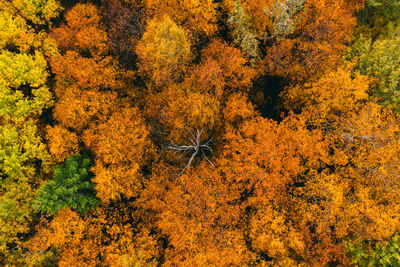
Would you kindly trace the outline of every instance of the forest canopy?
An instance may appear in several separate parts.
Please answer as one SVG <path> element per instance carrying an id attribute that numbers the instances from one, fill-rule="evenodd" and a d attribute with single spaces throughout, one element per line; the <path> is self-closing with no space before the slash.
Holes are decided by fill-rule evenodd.
<path id="1" fill-rule="evenodd" d="M 70 0 L 0 0 L 0 266 L 400 266 L 400 261 L 400 0 Z"/>

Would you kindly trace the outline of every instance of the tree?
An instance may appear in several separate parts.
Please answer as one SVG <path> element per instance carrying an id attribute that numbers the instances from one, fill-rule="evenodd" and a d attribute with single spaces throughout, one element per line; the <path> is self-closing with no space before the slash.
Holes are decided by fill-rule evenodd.
<path id="1" fill-rule="evenodd" d="M 178 175 L 180 175 L 188 169 L 192 164 L 193 160 L 197 157 L 204 158 L 214 167 L 215 167 L 205 154 L 210 153 L 213 151 L 211 147 L 212 136 L 209 140 L 206 140 L 203 144 L 201 141 L 201 137 L 203 130 L 196 129 L 196 134 L 193 133 L 188 130 L 191 136 L 188 141 L 192 142 L 188 145 L 170 145 L 165 148 L 174 152 L 174 154 L 181 153 L 181 157 L 188 154 L 190 157 L 186 165 L 180 172 Z"/>
<path id="2" fill-rule="evenodd" d="M 163 90 L 163 92 L 151 96 L 148 101 L 150 101 L 154 98 L 158 99 L 150 103 L 152 104 L 150 112 L 153 112 L 150 116 L 154 117 L 158 124 L 156 129 L 164 134 L 163 138 L 168 140 L 173 143 L 182 143 L 187 141 L 190 136 L 188 131 L 195 131 L 195 129 L 203 129 L 203 138 L 207 138 L 211 131 L 219 126 L 219 118 L 220 102 L 207 93 L 196 92 L 194 87 L 185 86 L 184 84 L 173 84 Z"/>
<path id="3" fill-rule="evenodd" d="M 295 202 L 303 216 L 296 219 L 297 223 L 301 228 L 305 240 L 316 240 L 312 245 L 316 252 L 306 251 L 305 258 L 314 258 L 320 264 L 326 264 L 330 262 L 337 262 L 346 263 L 347 259 L 343 243 L 349 239 L 358 242 L 372 242 L 390 237 L 398 230 L 397 219 L 393 217 L 393 211 L 397 209 L 396 205 L 397 197 L 393 195 L 393 188 L 397 188 L 396 181 L 392 179 L 399 171 L 398 166 L 393 162 L 397 160 L 398 141 L 395 137 L 398 131 L 397 116 L 392 111 L 384 109 L 375 103 L 368 101 L 368 92 L 370 80 L 366 77 L 353 72 L 348 68 L 340 68 L 334 72 L 328 72 L 316 81 L 289 89 L 286 95 L 288 107 L 296 107 L 303 112 L 298 116 L 312 129 L 318 129 L 322 131 L 329 147 L 330 155 L 324 161 L 326 165 L 309 178 L 305 185 L 295 190 Z"/>
<path id="4" fill-rule="evenodd" d="M 229 96 L 222 111 L 225 123 L 227 125 L 236 127 L 242 123 L 246 120 L 250 119 L 254 116 L 258 115 L 255 108 L 245 95 L 240 93 L 236 93 Z"/>
<path id="5" fill-rule="evenodd" d="M 348 44 L 351 40 L 356 21 L 353 15 L 354 9 L 349 10 L 343 1 L 334 1 L 330 0 L 318 1 L 311 0 L 305 2 L 300 12 L 298 12 L 296 22 L 293 26 L 293 33 L 284 38 L 279 38 L 269 46 L 265 47 L 266 51 L 265 67 L 268 74 L 282 76 L 296 81 L 321 74 L 322 69 L 333 68 L 336 66 Z"/>
<path id="6" fill-rule="evenodd" d="M 215 40 L 202 51 L 201 62 L 198 66 L 193 67 L 192 71 L 188 73 L 185 83 L 203 92 L 214 95 L 217 99 L 226 98 L 227 95 L 233 92 L 238 91 L 247 92 L 252 84 L 252 79 L 257 75 L 256 71 L 249 66 L 248 60 L 240 50 L 229 45 L 219 40 Z"/>
<path id="7" fill-rule="evenodd" d="M 66 23 L 57 28 L 53 29 L 51 36 L 56 40 L 61 52 L 51 56 L 49 61 L 53 72 L 56 76 L 56 84 L 55 93 L 58 98 L 62 98 L 68 88 L 90 89 L 110 89 L 117 90 L 123 88 L 124 84 L 122 80 L 124 73 L 118 66 L 117 61 L 112 57 L 108 55 L 107 40 L 107 34 L 102 28 L 100 13 L 98 9 L 93 5 L 89 4 L 77 4 L 65 14 Z"/>
<path id="8" fill-rule="evenodd" d="M 389 25 L 392 24 L 398 25 L 399 19 L 397 15 L 400 10 L 400 2 L 397 0 L 366 0 L 364 8 L 361 8 L 356 14 L 358 19 L 358 23 L 359 31 L 374 39 L 378 36 L 383 33 L 384 34 L 390 31 L 390 27 L 388 28 Z"/>
<path id="9" fill-rule="evenodd" d="M 367 266 L 372 266 L 376 265 L 385 266 L 389 266 L 396 265 L 399 261 L 400 254 L 399 247 L 399 237 L 397 234 L 392 237 L 386 240 L 377 243 L 372 246 L 366 243 L 354 243 L 356 244 L 350 242 L 346 243 L 346 247 L 347 251 L 351 256 L 351 264 Z"/>
<path id="10" fill-rule="evenodd" d="M 251 19 L 245 14 L 244 7 L 240 6 L 239 1 L 235 1 L 232 12 L 229 15 L 227 22 L 230 26 L 232 31 L 232 36 L 235 44 L 239 46 L 247 55 L 254 59 L 260 59 L 260 55 L 258 35 L 252 28 Z"/>
<path id="11" fill-rule="evenodd" d="M 154 155 L 154 148 L 149 136 L 150 134 L 144 121 L 137 108 L 121 108 L 115 112 L 105 121 L 101 123 L 92 125 L 83 135 L 83 140 L 85 144 L 95 155 L 95 166 L 93 169 L 95 176 L 93 179 L 95 186 L 97 196 L 104 202 L 120 199 L 123 197 L 136 197 L 142 189 L 142 184 L 144 179 L 141 170 Z"/>
<path id="12" fill-rule="evenodd" d="M 94 186 L 90 180 L 94 177 L 90 171 L 91 165 L 90 159 L 86 156 L 78 154 L 78 155 L 69 157 L 66 162 L 64 167 L 59 166 L 55 167 L 54 180 L 49 181 L 42 185 L 35 200 L 34 206 L 36 210 L 43 213 L 47 213 L 52 215 L 56 214 L 59 210 L 68 206 L 81 212 L 85 212 L 88 208 L 88 207 L 96 205 L 98 201 L 94 196 Z"/>
<path id="13" fill-rule="evenodd" d="M 145 0 L 144 3 L 151 16 L 161 16 L 166 14 L 189 33 L 192 40 L 195 41 L 199 41 L 203 37 L 211 37 L 217 30 L 217 14 L 218 4 L 211 0 L 186 0 L 177 2 L 173 0 L 160 1 L 150 0 Z"/>
<path id="14" fill-rule="evenodd" d="M 397 219 L 392 216 L 396 206 L 397 197 L 393 195 L 393 188 L 397 188 L 396 181 L 392 178 L 399 172 L 398 166 L 393 162 L 397 160 L 398 141 L 396 137 L 398 130 L 397 122 L 398 116 L 391 111 L 383 108 L 368 99 L 369 79 L 352 71 L 352 65 L 332 72 L 328 72 L 316 81 L 289 88 L 285 95 L 287 107 L 301 111 L 299 117 L 311 129 L 319 129 L 323 133 L 330 152 L 322 168 L 313 171 L 313 175 L 308 178 L 304 185 L 294 190 L 294 200 L 302 216 L 294 220 L 302 232 L 304 240 L 316 240 L 308 246 L 315 248 L 314 252 L 306 250 L 303 257 L 310 259 L 314 258 L 318 264 L 326 264 L 334 262 L 347 263 L 345 249 L 343 245 L 348 239 L 358 242 L 372 242 L 390 237 L 398 230 Z"/>
<path id="15" fill-rule="evenodd" d="M 38 117 L 42 114 L 42 110 L 52 105 L 52 95 L 47 85 L 48 74 L 47 65 L 44 55 L 52 51 L 51 42 L 48 42 L 47 34 L 40 30 L 49 26 L 50 20 L 57 16 L 60 6 L 54 1 L 16 1 L 1 1 L 0 6 L 0 100 L 0 174 L 1 178 L 0 189 L 0 261 L 2 265 L 15 265 L 15 258 L 21 245 L 31 230 L 31 225 L 34 220 L 34 211 L 31 204 L 35 190 L 42 180 L 46 178 L 50 171 L 51 160 L 41 136 L 41 128 L 38 124 Z"/>
<path id="16" fill-rule="evenodd" d="M 128 68 L 136 67 L 132 63 L 137 57 L 135 53 L 137 43 L 142 36 L 145 28 L 145 22 L 147 18 L 147 13 L 143 5 L 140 1 L 114 0 L 103 0 L 101 7 L 104 23 L 107 27 L 107 43 L 110 50 L 115 56 L 119 58 L 122 63 Z"/>
<path id="17" fill-rule="evenodd" d="M 49 152 L 53 155 L 54 159 L 58 162 L 62 162 L 70 156 L 70 155 L 77 154 L 79 151 L 78 137 L 75 133 L 71 132 L 59 125 L 55 125 L 54 127 L 49 126 L 46 128 L 47 132 L 46 138 L 48 141 Z"/>
<path id="18" fill-rule="evenodd" d="M 53 71 L 56 75 L 56 79 L 57 83 L 55 92 L 57 97 L 61 98 L 65 92 L 67 88 L 74 87 L 85 89 L 100 89 L 105 88 L 118 89 L 122 87 L 123 83 L 119 80 L 120 74 L 115 61 L 110 57 L 106 57 L 102 59 L 87 58 L 81 57 L 76 51 L 67 51 L 64 56 L 57 56 L 51 59 L 50 61 Z"/>
<path id="19" fill-rule="evenodd" d="M 237 203 L 240 195 L 235 186 L 221 177 L 218 170 L 210 167 L 205 161 L 196 168 L 191 168 L 177 178 L 173 173 L 164 173 L 161 167 L 149 183 L 151 184 L 143 195 L 141 202 L 143 206 L 157 212 L 157 225 L 168 239 L 167 247 L 165 253 L 165 265 L 244 265 L 250 261 L 253 255 L 247 248 L 240 221 L 242 215 L 241 208 Z M 156 195 L 151 191 L 156 188 Z"/>
<path id="20" fill-rule="evenodd" d="M 370 84 L 370 79 L 352 70 L 352 65 L 338 67 L 336 71 L 329 71 L 322 75 L 319 79 L 306 83 L 288 87 L 282 94 L 285 101 L 285 108 L 299 111 L 304 110 L 309 113 L 312 118 L 314 124 L 319 122 L 326 123 L 331 123 L 339 121 L 345 116 L 350 114 L 359 107 L 362 102 L 368 100 L 368 92 Z"/>
<path id="21" fill-rule="evenodd" d="M 131 206 L 120 203 L 115 203 L 112 205 L 104 205 L 89 214 L 82 216 L 68 208 L 63 209 L 58 213 L 49 221 L 43 218 L 41 224 L 38 225 L 38 232 L 27 246 L 33 253 L 47 250 L 53 246 L 57 248 L 59 256 L 58 264 L 62 266 L 69 265 L 94 265 L 121 266 L 137 264 L 142 264 L 148 266 L 157 266 L 161 249 L 160 243 L 150 234 L 150 230 L 145 225 L 139 222 L 145 217 L 139 216 L 139 212 Z"/>
<path id="22" fill-rule="evenodd" d="M 229 13 L 230 18 L 230 22 L 234 22 L 232 25 L 238 30 L 243 31 L 248 27 L 252 28 L 258 37 L 262 39 L 264 34 L 268 28 L 272 26 L 272 20 L 265 11 L 265 9 L 270 9 L 275 2 L 274 0 L 257 0 L 253 1 L 249 0 L 243 0 L 239 1 L 235 0 L 224 0 L 223 5 L 224 9 Z M 243 26 L 246 24 L 248 25 L 244 28 L 237 28 L 241 23 Z M 246 23 L 246 19 L 250 23 L 248 24 Z"/>
<path id="23" fill-rule="evenodd" d="M 25 54 L 16 54 L 6 51 L 2 51 L 0 55 L 0 72 L 1 76 L 0 83 L 0 92 L 1 98 L 0 103 L 1 111 L 1 116 L 8 120 L 21 121 L 28 117 L 40 114 L 45 107 L 49 107 L 52 103 L 52 94 L 45 85 L 48 74 L 46 69 L 47 65 L 43 55 L 38 52 L 33 56 Z"/>
<path id="24" fill-rule="evenodd" d="M 293 1 L 275 1 L 274 5 L 270 8 L 265 10 L 266 14 L 269 16 L 272 21 L 272 26 L 269 30 L 269 34 L 273 37 L 280 37 L 288 35 L 293 33 L 295 29 L 295 23 L 298 19 L 297 16 L 299 12 L 303 9 L 304 0 L 297 0 Z"/>
<path id="25" fill-rule="evenodd" d="M 136 50 L 139 60 L 140 68 L 150 79 L 156 86 L 159 86 L 170 83 L 172 81 L 178 81 L 191 58 L 190 42 L 186 36 L 185 31 L 172 20 L 168 15 L 165 15 L 161 18 L 153 18 L 148 24 L 142 38 L 138 44 Z"/>
<path id="26" fill-rule="evenodd" d="M 400 232 L 400 130 L 398 68 L 399 0 L 104 0 L 92 2 L 45 0 L 0 0 L 0 266 L 161 266 L 239 265 L 244 266 L 305 266 L 396 265 L 398 261 L 398 236 Z M 268 98 L 273 99 L 282 114 L 268 114 L 268 108 L 262 102 Z M 64 7 L 64 18 L 55 19 Z"/>
<path id="27" fill-rule="evenodd" d="M 313 245 L 324 262 L 334 261 L 345 262 L 343 242 L 349 239 L 354 241 L 363 240 L 382 240 L 395 234 L 399 226 L 397 216 L 397 198 L 396 193 L 398 186 L 395 177 L 399 172 L 398 164 L 393 163 L 398 160 L 397 152 L 399 148 L 398 140 L 392 137 L 398 134 L 397 116 L 389 115 L 391 112 L 383 109 L 374 103 L 368 103 L 363 105 L 353 113 L 349 114 L 333 127 L 327 129 L 327 138 L 331 139 L 330 146 L 331 155 L 327 167 L 314 179 L 310 180 L 298 194 L 304 199 L 304 209 L 312 215 L 307 220 L 305 215 L 302 225 L 311 225 L 313 227 L 303 233 L 320 243 Z M 337 254 L 337 258 L 331 258 L 333 251 Z"/>
<path id="28" fill-rule="evenodd" d="M 28 0 L 12 0 L 9 7 L 11 10 L 13 9 L 21 15 L 25 20 L 37 25 L 50 24 L 51 20 L 57 17 L 62 8 L 61 7 L 58 1 L 54 0 L 41 0 L 32 2 Z"/>
<path id="29" fill-rule="evenodd" d="M 63 127 L 72 129 L 79 133 L 88 128 L 90 123 L 94 123 L 97 119 L 101 122 L 105 121 L 118 107 L 119 98 L 115 92 L 104 92 L 96 90 L 83 90 L 75 88 L 68 88 L 65 92 L 62 98 L 58 100 L 54 110 L 54 117 Z"/>
<path id="30" fill-rule="evenodd" d="M 304 0 L 284 1 L 265 0 L 249 1 L 239 1 L 225 0 L 225 5 L 229 12 L 229 17 L 227 22 L 230 26 L 233 39 L 236 44 L 251 57 L 254 64 L 256 60 L 261 59 L 261 51 L 259 47 L 260 43 L 270 42 L 275 39 L 279 39 L 284 38 L 293 33 L 299 19 L 298 15 L 303 8 Z"/>
<path id="31" fill-rule="evenodd" d="M 396 109 L 400 109 L 398 104 L 400 97 L 399 86 L 400 68 L 399 70 L 400 57 L 397 52 L 400 46 L 400 27 L 390 28 L 390 33 L 381 36 L 373 42 L 371 38 L 365 38 L 362 34 L 353 46 L 351 50 L 350 57 L 357 60 L 357 64 L 356 68 L 363 74 L 376 79 L 372 93 L 372 95 L 378 99 L 384 106 L 391 106 Z"/>
<path id="32" fill-rule="evenodd" d="M 0 45 L 0 49 L 2 50 L 8 46 L 12 46 L 19 50 L 24 52 L 32 46 L 35 38 L 34 32 L 28 26 L 26 22 L 22 17 L 18 16 L 14 16 L 8 12 L 2 9 L 2 13 L 0 17 L 0 34 L 1 38 Z"/>
<path id="33" fill-rule="evenodd" d="M 100 28 L 101 22 L 101 17 L 97 8 L 91 4 L 77 4 L 70 9 L 65 15 L 66 24 L 60 24 L 60 27 L 53 29 L 51 34 L 57 41 L 60 51 L 65 52 L 69 50 L 73 50 L 82 53 L 89 53 L 90 56 L 103 55 L 106 53 L 106 43 L 107 35 L 105 31 Z"/>

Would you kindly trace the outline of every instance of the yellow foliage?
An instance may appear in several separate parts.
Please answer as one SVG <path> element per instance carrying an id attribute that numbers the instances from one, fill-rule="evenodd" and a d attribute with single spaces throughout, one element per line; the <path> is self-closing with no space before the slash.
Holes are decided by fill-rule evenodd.
<path id="1" fill-rule="evenodd" d="M 146 30 L 138 44 L 136 50 L 142 71 L 147 75 L 156 86 L 160 86 L 179 79 L 185 69 L 191 58 L 190 42 L 186 36 L 185 30 L 178 26 L 169 16 L 165 15 L 161 18 L 155 18 L 148 23 Z"/>
<path id="2" fill-rule="evenodd" d="M 151 15 L 156 16 L 167 14 L 170 17 L 180 25 L 190 32 L 192 37 L 198 37 L 204 34 L 207 36 L 213 35 L 217 29 L 217 4 L 211 0 L 184 0 L 180 1 L 170 0 L 161 1 L 149 0 L 145 0 L 144 2 L 147 9 Z"/>
<path id="3" fill-rule="evenodd" d="M 368 77 L 357 74 L 352 74 L 351 65 L 333 71 L 329 71 L 323 75 L 320 79 L 303 84 L 298 84 L 288 88 L 284 94 L 286 108 L 293 110 L 300 110 L 303 108 L 309 110 L 312 116 L 317 120 L 325 120 L 329 121 L 340 120 L 341 116 L 348 114 L 356 109 L 359 103 L 368 99 L 368 91 L 370 82 Z"/>

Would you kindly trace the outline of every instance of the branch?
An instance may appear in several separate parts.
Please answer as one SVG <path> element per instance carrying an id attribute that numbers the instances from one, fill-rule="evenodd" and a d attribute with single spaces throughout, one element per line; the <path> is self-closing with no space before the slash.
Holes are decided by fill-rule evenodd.
<path id="1" fill-rule="evenodd" d="M 176 145 L 172 144 L 166 147 L 165 150 L 172 150 L 174 154 L 181 152 L 180 158 L 187 155 L 191 151 L 193 151 L 187 163 L 178 175 L 179 176 L 185 172 L 192 164 L 195 157 L 200 156 L 200 158 L 204 158 L 215 168 L 214 164 L 207 157 L 204 152 L 207 151 L 212 152 L 213 151 L 211 147 L 212 137 L 208 139 L 205 143 L 201 144 L 201 137 L 203 130 L 196 129 L 196 134 L 194 134 L 187 128 L 188 133 L 190 134 L 191 138 L 188 138 L 192 145 Z"/>

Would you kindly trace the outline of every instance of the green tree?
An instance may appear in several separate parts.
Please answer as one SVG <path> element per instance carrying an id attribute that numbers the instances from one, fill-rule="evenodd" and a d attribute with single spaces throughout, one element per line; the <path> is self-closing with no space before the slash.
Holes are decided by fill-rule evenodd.
<path id="1" fill-rule="evenodd" d="M 400 259 L 400 236 L 397 234 L 386 240 L 381 241 L 374 244 L 369 244 L 365 242 L 361 242 L 357 243 L 349 242 L 345 243 L 345 246 L 349 255 L 351 259 L 351 264 L 358 266 L 398 266 Z"/>
<path id="2" fill-rule="evenodd" d="M 390 31 L 373 42 L 371 38 L 368 38 L 361 35 L 352 48 L 350 52 L 350 57 L 359 59 L 356 68 L 363 74 L 375 78 L 375 82 L 371 92 L 375 97 L 379 98 L 382 104 L 386 106 L 392 106 L 396 109 L 400 108 L 399 100 L 400 102 L 400 55 L 398 52 L 400 48 L 400 27 L 393 27 Z"/>
<path id="3" fill-rule="evenodd" d="M 357 13 L 358 22 L 360 31 L 368 34 L 372 36 L 376 36 L 388 30 L 387 26 L 393 23 L 398 24 L 400 21 L 400 16 L 398 15 L 400 11 L 400 0 L 367 0 L 364 9 L 359 10 Z"/>
<path id="4" fill-rule="evenodd" d="M 97 205 L 98 201 L 95 197 L 94 192 L 94 185 L 90 180 L 94 175 L 90 172 L 91 164 L 90 159 L 86 156 L 79 154 L 68 158 L 64 167 L 60 166 L 55 167 L 54 179 L 45 183 L 40 189 L 38 194 L 34 202 L 34 206 L 36 210 L 45 213 L 54 214 L 64 207 L 68 206 L 83 213 L 91 206 Z"/>

